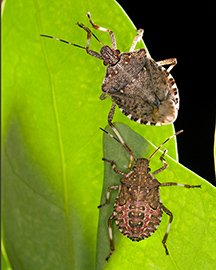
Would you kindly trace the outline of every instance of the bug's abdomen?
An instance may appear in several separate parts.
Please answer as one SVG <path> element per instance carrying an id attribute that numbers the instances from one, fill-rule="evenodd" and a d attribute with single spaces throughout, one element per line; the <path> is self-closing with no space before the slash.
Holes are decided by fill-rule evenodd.
<path id="1" fill-rule="evenodd" d="M 147 238 L 153 234 L 156 230 L 162 218 L 162 205 L 163 204 L 159 203 L 157 209 L 152 209 L 147 203 L 143 202 L 128 201 L 125 205 L 120 206 L 117 198 L 114 207 L 114 216 L 115 222 L 122 233 L 133 241 L 139 241 L 143 239 Z"/>

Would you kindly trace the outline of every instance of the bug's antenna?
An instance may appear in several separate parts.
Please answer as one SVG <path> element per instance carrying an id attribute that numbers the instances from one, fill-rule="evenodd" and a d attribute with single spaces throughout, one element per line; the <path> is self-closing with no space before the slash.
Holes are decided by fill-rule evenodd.
<path id="1" fill-rule="evenodd" d="M 75 44 L 72 43 L 64 40 L 62 39 L 56 38 L 52 36 L 44 35 L 40 35 L 40 36 L 49 38 L 54 39 L 58 41 L 64 42 L 64 43 L 78 47 L 86 50 L 86 48 L 82 46 Z"/>
<path id="2" fill-rule="evenodd" d="M 64 40 L 62 39 L 56 38 L 52 36 L 46 35 L 40 35 L 40 36 L 49 38 L 54 39 L 58 41 L 60 41 L 70 45 L 74 46 L 87 50 L 89 49 L 89 45 L 91 34 L 103 47 L 104 45 L 97 37 L 89 28 L 82 24 L 77 22 L 76 25 L 77 25 L 81 28 L 85 30 L 87 33 L 87 47 L 85 47 L 75 44 L 72 43 Z"/>
<path id="3" fill-rule="evenodd" d="M 151 159 L 153 155 L 155 155 L 156 152 L 166 143 L 173 137 L 178 135 L 179 134 L 183 132 L 183 130 L 181 130 L 175 133 L 175 134 L 171 136 L 162 143 L 154 152 L 149 158 L 148 161 L 150 161 L 150 159 Z"/>
<path id="4" fill-rule="evenodd" d="M 137 162 L 137 160 L 132 152 L 129 148 L 129 147 L 124 144 L 119 140 L 115 137 L 105 130 L 101 128 L 100 129 L 114 139 L 124 147 L 129 154 L 133 157 L 136 162 Z"/>

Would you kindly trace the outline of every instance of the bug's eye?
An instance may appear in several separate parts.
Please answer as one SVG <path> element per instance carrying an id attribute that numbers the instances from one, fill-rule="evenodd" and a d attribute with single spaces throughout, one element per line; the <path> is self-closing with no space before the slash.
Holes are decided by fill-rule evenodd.
<path id="1" fill-rule="evenodd" d="M 115 50 L 115 55 L 119 55 L 120 54 L 120 50 L 116 49 L 118 50 Z"/>
<path id="2" fill-rule="evenodd" d="M 106 58 L 103 62 L 103 65 L 106 66 L 109 64 L 109 60 L 107 59 Z"/>
<path id="3" fill-rule="evenodd" d="M 149 168 L 146 170 L 149 172 L 152 170 Z"/>
<path id="4" fill-rule="evenodd" d="M 134 166 L 133 169 L 133 171 L 136 171 L 136 166 Z"/>

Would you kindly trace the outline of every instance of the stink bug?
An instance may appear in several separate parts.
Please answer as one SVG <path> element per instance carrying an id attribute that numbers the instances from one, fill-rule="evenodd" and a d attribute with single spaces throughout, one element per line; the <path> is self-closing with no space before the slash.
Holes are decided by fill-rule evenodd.
<path id="1" fill-rule="evenodd" d="M 108 220 L 108 227 L 110 242 L 110 252 L 106 259 L 107 261 L 114 252 L 114 245 L 111 221 L 114 220 L 121 233 L 133 241 L 138 242 L 151 236 L 157 229 L 161 221 L 163 212 L 165 212 L 169 217 L 169 223 L 162 241 L 166 254 L 169 254 L 166 244 L 167 239 L 171 223 L 173 219 L 173 215 L 163 204 L 160 198 L 159 192 L 160 192 L 159 188 L 165 186 L 178 186 L 188 188 L 201 188 L 201 185 L 191 185 L 175 183 L 174 182 L 160 183 L 154 176 L 166 169 L 168 165 L 164 157 L 166 153 L 165 149 L 160 159 L 164 165 L 150 174 L 149 164 L 152 157 L 157 153 L 159 149 L 173 137 L 182 132 L 180 131 L 171 136 L 166 140 L 151 154 L 149 158 L 136 158 L 128 146 L 126 147 L 115 137 L 106 131 L 101 129 L 124 147 L 129 154 L 135 160 L 135 165 L 130 172 L 125 172 L 117 169 L 114 161 L 104 158 L 102 159 L 106 162 L 110 163 L 114 172 L 123 176 L 120 180 L 120 185 L 114 185 L 107 188 L 106 202 L 97 207 L 100 208 L 108 204 L 109 204 L 111 190 L 119 190 L 118 195 L 115 201 L 113 213 L 111 215 Z"/>
<path id="2" fill-rule="evenodd" d="M 103 92 L 100 99 L 105 99 L 107 94 L 114 101 L 108 116 L 108 122 L 113 129 L 112 121 L 116 105 L 118 105 L 121 111 L 132 120 L 142 124 L 157 125 L 169 124 L 175 121 L 179 107 L 179 98 L 177 86 L 170 72 L 177 62 L 175 58 L 172 58 L 156 62 L 153 60 L 145 49 L 134 50 L 137 44 L 142 38 L 144 30 L 139 28 L 138 32 L 133 41 L 129 52 L 121 53 L 117 48 L 115 37 L 112 31 L 94 24 L 90 16 L 90 12 L 86 13 L 93 28 L 109 33 L 110 35 L 112 47 L 103 44 L 88 27 L 79 23 L 76 24 L 87 32 L 87 43 L 86 47 L 81 46 L 52 36 L 42 35 L 40 36 L 51 38 L 86 50 L 86 52 L 92 56 L 102 60 L 104 65 L 107 66 L 104 80 L 102 86 L 102 90 Z M 91 34 L 102 46 L 100 53 L 89 49 Z M 163 65 L 169 65 L 169 69 L 165 69 Z"/>

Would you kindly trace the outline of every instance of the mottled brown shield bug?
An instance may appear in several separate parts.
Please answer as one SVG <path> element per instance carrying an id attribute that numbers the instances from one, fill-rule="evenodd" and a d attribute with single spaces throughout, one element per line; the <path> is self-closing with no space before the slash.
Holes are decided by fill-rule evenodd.
<path id="1" fill-rule="evenodd" d="M 135 162 L 134 167 L 129 172 L 125 172 L 118 169 L 117 168 L 114 161 L 104 158 L 102 159 L 106 162 L 110 163 L 115 173 L 123 176 L 120 180 L 120 185 L 113 185 L 108 187 L 105 203 L 98 206 L 99 208 L 109 204 L 111 190 L 118 190 L 118 195 L 115 201 L 113 213 L 111 215 L 108 220 L 108 227 L 111 251 L 105 260 L 108 260 L 114 251 L 114 243 L 111 223 L 113 219 L 121 233 L 133 241 L 138 242 L 151 236 L 157 229 L 161 221 L 163 212 L 165 212 L 169 217 L 169 223 L 162 241 L 166 254 L 169 255 L 166 243 L 171 223 L 173 219 L 173 215 L 163 204 L 160 197 L 160 187 L 167 186 L 178 186 L 188 188 L 201 188 L 201 185 L 188 185 L 171 182 L 161 183 L 154 176 L 166 169 L 168 165 L 164 157 L 166 153 L 165 149 L 160 159 L 164 165 L 162 167 L 150 173 L 149 163 L 152 157 L 157 153 L 159 149 L 173 137 L 182 132 L 182 131 L 177 132 L 166 140 L 151 154 L 149 158 L 136 158 L 131 150 L 123 144 L 115 137 L 106 131 L 101 129 L 106 133 L 113 138 L 124 147 L 131 157 L 132 155 Z"/>
<path id="2" fill-rule="evenodd" d="M 87 32 L 87 43 L 86 48 L 61 39 L 52 37 L 53 36 L 41 35 L 41 36 L 55 39 L 64 43 L 78 47 L 86 50 L 87 53 L 102 60 L 104 65 L 107 66 L 104 80 L 102 86 L 102 90 L 103 92 L 100 98 L 105 99 L 107 95 L 112 98 L 113 104 L 108 116 L 108 122 L 113 128 L 112 121 L 116 105 L 118 105 L 120 109 L 126 116 L 132 120 L 142 124 L 157 125 L 169 124 L 175 121 L 178 113 L 179 105 L 179 98 L 177 86 L 170 72 L 172 68 L 177 64 L 176 59 L 172 58 L 156 62 L 153 60 L 145 49 L 134 50 L 137 44 L 142 38 L 144 30 L 139 28 L 138 32 L 133 41 L 129 52 L 121 53 L 117 48 L 115 37 L 112 31 L 94 24 L 90 16 L 90 11 L 87 15 L 92 26 L 97 30 L 108 32 L 110 35 L 112 47 L 103 44 L 89 28 L 79 23 L 76 24 Z M 100 53 L 89 49 L 91 34 L 102 46 Z M 165 70 L 164 65 L 169 65 L 169 68 Z"/>

